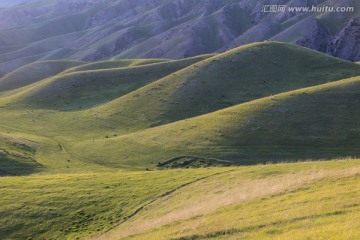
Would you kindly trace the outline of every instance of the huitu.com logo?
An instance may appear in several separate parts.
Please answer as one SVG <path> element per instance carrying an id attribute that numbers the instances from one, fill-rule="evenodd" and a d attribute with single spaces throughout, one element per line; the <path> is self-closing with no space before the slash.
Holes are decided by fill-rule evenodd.
<path id="1" fill-rule="evenodd" d="M 276 5 L 263 5 L 261 11 L 265 13 L 277 13 L 286 12 L 307 13 L 331 13 L 335 12 L 343 13 L 354 12 L 356 8 L 349 6 L 338 7 L 330 6 L 323 5 L 321 6 L 315 6 L 315 5 L 308 7 L 303 7 L 299 6 L 295 7 L 296 6 Z"/>

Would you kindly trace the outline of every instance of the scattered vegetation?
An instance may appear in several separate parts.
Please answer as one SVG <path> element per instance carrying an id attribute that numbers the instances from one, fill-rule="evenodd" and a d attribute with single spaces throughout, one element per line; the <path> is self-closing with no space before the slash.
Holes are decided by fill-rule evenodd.
<path id="1" fill-rule="evenodd" d="M 185 168 L 194 168 L 213 167 L 230 166 L 232 162 L 222 161 L 217 159 L 213 159 L 194 156 L 180 156 L 165 161 L 157 164 L 157 168 L 160 169 L 164 169 Z"/>

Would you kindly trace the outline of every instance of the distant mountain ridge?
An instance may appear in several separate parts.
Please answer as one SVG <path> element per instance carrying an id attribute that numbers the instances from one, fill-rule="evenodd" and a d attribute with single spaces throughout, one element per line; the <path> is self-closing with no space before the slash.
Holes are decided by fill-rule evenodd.
<path id="1" fill-rule="evenodd" d="M 306 1 L 294 0 L 262 0 L 258 1 L 248 0 L 206 0 L 202 1 L 184 0 L 104 0 L 100 1 L 90 0 L 34 0 L 30 1 L 8 1 L 0 4 L 0 76 L 22 66 L 37 61 L 66 59 L 88 61 L 129 58 L 162 58 L 177 59 L 209 53 L 222 52 L 247 43 L 269 40 L 288 42 L 311 48 L 338 57 L 352 61 L 360 61 L 360 2 L 355 0 L 310 0 Z M 290 6 L 310 6 L 314 5 L 341 6 L 354 6 L 355 12 L 349 13 L 324 13 L 310 14 L 285 12 L 281 13 L 266 13 L 261 11 L 262 7 L 270 4 L 280 4 Z"/>
<path id="2" fill-rule="evenodd" d="M 0 2 L 0 9 L 3 8 L 8 8 L 16 6 L 27 3 L 30 3 L 35 2 L 40 0 L 12 0 L 10 1 L 4 1 Z"/>

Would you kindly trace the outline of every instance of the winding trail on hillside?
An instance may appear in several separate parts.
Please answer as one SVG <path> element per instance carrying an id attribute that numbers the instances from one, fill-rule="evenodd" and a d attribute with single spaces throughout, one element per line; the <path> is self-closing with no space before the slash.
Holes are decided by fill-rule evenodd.
<path id="1" fill-rule="evenodd" d="M 281 194 L 288 190 L 296 190 L 306 185 L 309 185 L 326 179 L 341 178 L 346 178 L 359 176 L 360 172 L 360 167 L 353 167 L 353 168 L 338 170 L 315 170 L 301 171 L 295 174 L 291 173 L 273 178 L 254 179 L 242 182 L 238 187 L 232 188 L 222 193 L 222 195 L 215 198 L 212 196 L 206 200 L 197 204 L 193 204 L 182 212 L 177 212 L 175 216 L 170 212 L 158 218 L 154 218 L 145 220 L 141 220 L 137 222 L 135 227 L 128 226 L 120 232 L 111 232 L 110 230 L 93 239 L 99 240 L 118 239 L 124 239 L 127 237 L 143 233 L 150 229 L 168 224 L 168 223 L 188 219 L 197 215 L 207 213 L 223 207 L 241 203 L 262 197 Z M 176 189 L 191 185 L 193 183 L 215 176 L 228 173 L 229 171 L 211 175 L 180 186 Z M 161 197 L 160 197 L 145 205 L 147 206 L 156 201 L 161 201 Z M 195 239 L 202 239 L 203 235 L 199 236 L 195 234 Z M 242 228 L 235 230 L 234 234 L 244 230 Z M 199 205 L 203 205 L 205 201 L 207 206 L 203 206 L 198 209 Z M 193 239 L 183 236 L 186 238 L 175 238 L 178 239 Z M 133 217 L 137 215 L 142 210 L 139 210 Z M 175 192 L 173 191 L 169 191 L 169 194 Z M 123 222 L 123 223 L 127 222 L 129 219 Z"/>
<path id="2" fill-rule="evenodd" d="M 203 180 L 208 179 L 212 177 L 231 172 L 236 171 L 233 169 L 231 170 L 225 171 L 217 173 L 203 177 L 199 178 L 187 183 L 181 185 L 173 189 L 168 191 L 157 197 L 156 197 L 150 201 L 139 207 L 130 215 L 120 222 L 117 226 L 106 231 L 99 235 L 92 238 L 90 239 L 102 239 L 102 236 L 114 229 L 127 222 L 133 218 L 137 215 L 146 207 L 150 205 L 160 199 L 170 195 L 171 194 L 183 188 Z"/>

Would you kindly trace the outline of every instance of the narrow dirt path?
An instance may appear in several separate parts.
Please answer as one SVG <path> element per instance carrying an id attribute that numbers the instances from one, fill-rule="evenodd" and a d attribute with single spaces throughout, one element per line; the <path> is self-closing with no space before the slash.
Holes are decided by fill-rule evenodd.
<path id="1" fill-rule="evenodd" d="M 146 203 L 138 208 L 130 215 L 123 220 L 115 227 L 106 231 L 99 235 L 92 238 L 90 239 L 98 240 L 96 239 L 101 240 L 103 235 L 104 235 L 114 229 L 125 223 L 133 218 L 137 215 L 146 207 L 150 205 L 160 199 L 170 195 L 171 194 L 181 189 L 190 185 L 209 178 L 216 176 L 234 171 L 236 170 L 227 170 L 229 171 L 225 171 L 217 173 L 203 177 L 197 179 L 187 183 L 181 185 L 171 190 L 166 192 L 159 196 Z"/>

